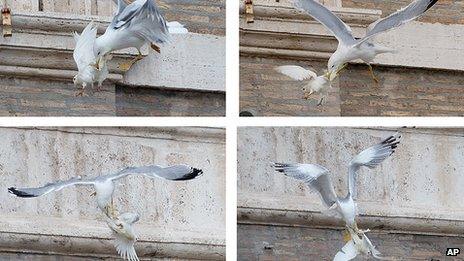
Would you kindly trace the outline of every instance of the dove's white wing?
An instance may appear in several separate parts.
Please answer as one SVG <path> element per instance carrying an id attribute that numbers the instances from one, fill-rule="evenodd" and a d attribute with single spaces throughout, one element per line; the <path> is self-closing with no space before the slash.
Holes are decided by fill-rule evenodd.
<path id="1" fill-rule="evenodd" d="M 380 143 L 368 148 L 364 150 L 353 158 L 350 163 L 349 168 L 349 190 L 350 194 L 354 197 L 356 196 L 356 184 L 355 186 L 356 172 L 363 166 L 370 168 L 374 168 L 382 162 L 388 157 L 394 153 L 396 148 L 400 142 L 401 137 L 398 133 L 391 136 L 384 140 Z"/>
<path id="2" fill-rule="evenodd" d="M 76 46 L 73 53 L 73 57 L 75 61 L 79 71 L 83 70 L 90 64 L 95 62 L 95 56 L 93 51 L 96 38 L 97 34 L 97 28 L 93 22 L 93 21 L 88 24 L 80 35 L 74 31 L 74 37 Z"/>
<path id="3" fill-rule="evenodd" d="M 314 164 L 293 164 L 273 163 L 273 167 L 274 167 L 276 171 L 284 173 L 287 176 L 300 180 L 304 181 L 309 187 L 318 192 L 325 206 L 330 208 L 336 203 L 337 199 L 332 183 L 329 176 L 329 171 L 325 168 L 321 166 Z"/>
<path id="4" fill-rule="evenodd" d="M 317 78 L 317 74 L 314 72 L 310 70 L 308 70 L 302 67 L 294 65 L 286 65 L 284 66 L 280 66 L 275 68 L 276 71 L 281 73 L 295 80 L 300 81 L 307 80 L 305 79 Z"/>
<path id="5" fill-rule="evenodd" d="M 350 46 L 356 43 L 356 41 L 352 35 L 352 31 L 351 28 L 332 12 L 324 6 L 316 1 L 312 0 L 294 0 L 294 6 L 304 11 L 310 15 L 316 20 L 322 24 L 334 34 L 338 41 L 344 45 Z"/>
<path id="6" fill-rule="evenodd" d="M 352 239 L 351 241 L 350 239 L 336 255 L 333 260 L 334 261 L 348 261 L 353 259 L 358 255 L 358 251 Z"/>
<path id="7" fill-rule="evenodd" d="M 365 41 L 378 34 L 398 27 L 421 16 L 422 15 L 435 4 L 439 0 L 415 0 L 407 6 L 400 10 L 384 18 L 378 20 L 370 25 L 367 33 L 365 37 L 360 40 L 359 44 Z"/>

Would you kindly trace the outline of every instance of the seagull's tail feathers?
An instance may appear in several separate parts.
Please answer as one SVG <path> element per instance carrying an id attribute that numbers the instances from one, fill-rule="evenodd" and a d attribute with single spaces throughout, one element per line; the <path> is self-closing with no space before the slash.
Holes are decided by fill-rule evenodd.
<path id="1" fill-rule="evenodd" d="M 335 203 L 330 207 L 321 211 L 322 214 L 326 216 L 337 218 L 341 218 L 341 217 L 340 213 L 338 209 L 338 205 Z"/>
<path id="2" fill-rule="evenodd" d="M 176 21 L 171 21 L 173 22 L 167 22 L 167 24 L 168 30 L 170 34 L 187 34 L 188 32 L 188 30 L 180 23 Z"/>
<path id="3" fill-rule="evenodd" d="M 375 45 L 375 51 L 377 54 L 390 53 L 394 54 L 398 53 L 398 50 L 396 49 L 391 48 L 379 45 Z"/>

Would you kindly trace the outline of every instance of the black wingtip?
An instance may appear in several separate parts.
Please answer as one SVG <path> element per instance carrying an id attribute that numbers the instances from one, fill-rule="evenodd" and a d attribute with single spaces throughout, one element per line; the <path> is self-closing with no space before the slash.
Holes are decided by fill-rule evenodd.
<path id="1" fill-rule="evenodd" d="M 190 173 L 183 176 L 180 178 L 174 180 L 177 181 L 181 181 L 190 180 L 202 175 L 204 170 L 196 168 L 192 168 L 192 171 Z"/>
<path id="2" fill-rule="evenodd" d="M 284 169 L 287 165 L 288 167 L 288 164 L 280 163 L 270 163 L 272 164 L 271 166 L 276 170 L 274 171 L 281 172 L 283 173 L 284 171 Z"/>
<path id="3" fill-rule="evenodd" d="M 425 11 L 427 11 L 428 10 L 436 4 L 437 1 L 438 3 L 438 0 L 430 0 L 429 4 L 426 9 Z"/>
<path id="4" fill-rule="evenodd" d="M 9 189 L 8 187 L 8 192 L 13 194 L 19 197 L 28 198 L 32 197 L 36 197 L 36 196 L 22 191 L 18 190 L 14 187 L 10 187 Z"/>

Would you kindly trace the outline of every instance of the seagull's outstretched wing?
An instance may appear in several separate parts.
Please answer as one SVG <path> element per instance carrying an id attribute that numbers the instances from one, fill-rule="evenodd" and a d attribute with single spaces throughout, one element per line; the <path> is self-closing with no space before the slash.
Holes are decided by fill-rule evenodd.
<path id="1" fill-rule="evenodd" d="M 75 185 L 92 185 L 94 184 L 93 180 L 82 180 L 81 177 L 74 177 L 66 181 L 60 181 L 49 183 L 44 186 L 36 188 L 18 188 L 12 187 L 8 188 L 8 191 L 16 196 L 26 198 L 37 197 L 48 194 L 48 193 L 61 190 L 63 188 Z"/>
<path id="2" fill-rule="evenodd" d="M 404 8 L 382 19 L 380 19 L 370 25 L 367 33 L 365 37 L 360 40 L 359 44 L 374 36 L 378 34 L 392 29 L 400 26 L 421 16 L 422 15 L 435 4 L 439 0 L 415 0 Z"/>
<path id="3" fill-rule="evenodd" d="M 74 31 L 74 38 L 76 45 L 73 53 L 73 57 L 75 61 L 79 71 L 83 71 L 88 65 L 95 62 L 95 57 L 93 49 L 97 34 L 97 28 L 92 20 L 84 29 L 81 35 Z"/>
<path id="4" fill-rule="evenodd" d="M 119 179 L 125 177 L 129 175 L 143 175 L 152 178 L 162 178 L 167 180 L 178 181 L 190 180 L 195 178 L 204 173 L 201 169 L 194 168 L 187 165 L 176 165 L 168 167 L 162 167 L 158 165 L 152 165 L 150 166 L 134 167 L 130 167 L 126 168 L 115 174 L 104 176 L 104 178 L 109 178 L 114 180 Z"/>
<path id="5" fill-rule="evenodd" d="M 349 168 L 349 191 L 354 198 L 356 194 L 355 184 L 356 172 L 363 166 L 370 168 L 374 168 L 395 152 L 395 150 L 400 142 L 401 135 L 397 133 L 391 136 L 384 140 L 380 143 L 368 148 L 364 150 L 353 158 L 350 163 Z"/>
<path id="6" fill-rule="evenodd" d="M 356 41 L 353 36 L 351 28 L 332 12 L 321 4 L 314 0 L 294 0 L 294 5 L 295 7 L 304 11 L 310 15 L 316 20 L 322 24 L 334 34 L 338 41 L 344 45 L 350 46 L 356 43 Z"/>
<path id="7" fill-rule="evenodd" d="M 335 256 L 333 260 L 334 261 L 348 261 L 353 259 L 357 256 L 359 252 L 356 248 L 355 244 L 354 244 L 353 240 L 349 240 Z"/>
<path id="8" fill-rule="evenodd" d="M 333 206 L 336 203 L 337 199 L 335 191 L 329 176 L 329 171 L 325 168 L 321 166 L 314 164 L 292 164 L 274 163 L 272 164 L 276 171 L 284 173 L 287 176 L 300 180 L 304 181 L 308 186 L 318 192 L 325 206 L 329 208 Z"/>
<path id="9" fill-rule="evenodd" d="M 284 66 L 280 66 L 275 68 L 276 71 L 281 73 L 295 80 L 300 81 L 307 80 L 305 79 L 317 78 L 317 74 L 314 72 L 310 70 L 308 70 L 302 67 L 294 65 L 286 65 Z"/>

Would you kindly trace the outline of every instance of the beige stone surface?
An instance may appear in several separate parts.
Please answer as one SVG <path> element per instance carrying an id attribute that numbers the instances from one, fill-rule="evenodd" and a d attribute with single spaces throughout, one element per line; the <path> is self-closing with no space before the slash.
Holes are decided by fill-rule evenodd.
<path id="1" fill-rule="evenodd" d="M 114 256 L 110 233 L 96 204 L 95 199 L 90 196 L 92 189 L 88 187 L 73 187 L 38 198 L 28 199 L 17 198 L 7 192 L 7 186 L 38 186 L 54 180 L 63 180 L 77 175 L 90 177 L 112 173 L 124 167 L 152 164 L 169 165 L 185 163 L 203 169 L 204 175 L 194 180 L 186 182 L 168 182 L 163 180 L 140 177 L 130 177 L 119 181 L 115 193 L 115 203 L 120 211 L 135 211 L 141 214 L 141 218 L 134 228 L 138 231 L 139 241 L 136 246 L 140 256 L 212 259 L 223 259 L 225 248 L 225 151 L 224 130 L 210 128 L 7 128 L 1 128 L 2 138 L 0 149 L 0 199 L 0 251 L 12 251 L 50 253 L 69 255 L 85 253 L 86 256 Z"/>

